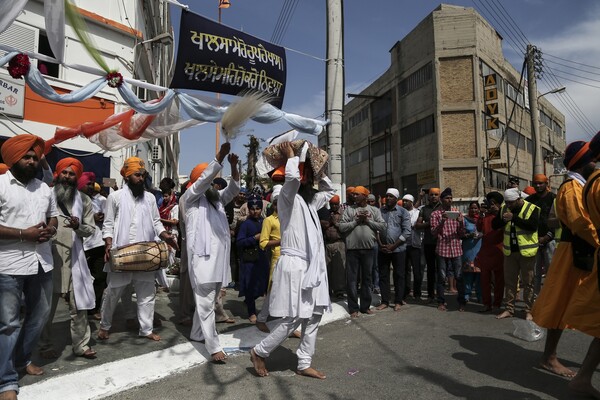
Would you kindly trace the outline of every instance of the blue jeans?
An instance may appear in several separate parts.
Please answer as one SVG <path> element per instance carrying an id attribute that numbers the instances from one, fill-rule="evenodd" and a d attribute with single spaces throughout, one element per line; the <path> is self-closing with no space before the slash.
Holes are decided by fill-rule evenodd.
<path id="1" fill-rule="evenodd" d="M 31 362 L 31 355 L 49 315 L 53 288 L 52 271 L 44 272 L 40 265 L 37 275 L 14 275 L 0 274 L 0 393 L 12 390 L 18 391 L 18 371 L 27 367 Z M 22 327 L 20 323 L 20 313 L 22 296 L 25 303 L 25 316 Z"/>
<path id="2" fill-rule="evenodd" d="M 437 260 L 438 269 L 437 284 L 438 304 L 446 304 L 445 295 L 444 296 L 446 277 L 449 276 L 455 278 L 458 292 L 457 300 L 460 306 L 466 304 L 465 297 L 465 293 L 464 282 L 462 274 L 462 256 L 452 258 L 446 257 L 442 257 L 438 255 Z"/>
<path id="3" fill-rule="evenodd" d="M 371 281 L 374 257 L 372 249 L 363 249 L 359 250 L 347 250 L 346 261 L 347 294 L 349 313 L 360 311 L 366 313 L 370 308 L 372 298 L 371 293 Z M 360 307 L 358 300 L 358 292 L 357 288 L 360 277 Z"/>

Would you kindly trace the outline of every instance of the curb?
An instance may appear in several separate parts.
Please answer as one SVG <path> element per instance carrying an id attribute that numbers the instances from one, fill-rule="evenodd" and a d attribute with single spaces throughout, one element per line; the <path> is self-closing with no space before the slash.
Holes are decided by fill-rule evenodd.
<path id="1" fill-rule="evenodd" d="M 210 356 L 206 350 L 204 344 L 196 342 L 188 342 L 165 349 L 152 352 L 142 355 L 108 363 L 85 369 L 79 372 L 62 375 L 20 388 L 19 397 L 23 399 L 36 399 L 45 398 L 50 394 L 55 398 L 66 400 L 74 399 L 100 399 L 151 382 L 155 381 L 205 363 L 209 361 Z M 268 335 L 253 327 L 248 327 L 228 333 L 219 335 L 222 347 L 230 354 L 245 352 L 258 343 Z M 332 312 L 323 314 L 321 325 L 348 318 L 345 302 L 332 303 Z M 276 325 L 277 320 L 266 323 L 272 329 Z"/>

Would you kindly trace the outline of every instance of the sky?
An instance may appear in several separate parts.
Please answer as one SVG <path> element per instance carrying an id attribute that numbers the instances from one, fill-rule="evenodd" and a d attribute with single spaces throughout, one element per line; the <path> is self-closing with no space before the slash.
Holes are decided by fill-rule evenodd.
<path id="1" fill-rule="evenodd" d="M 600 2 L 593 0 L 465 0 L 445 2 L 449 4 L 473 8 L 494 26 L 504 39 L 503 45 L 505 58 L 520 72 L 523 61 L 523 51 L 527 42 L 536 45 L 542 51 L 547 72 L 538 84 L 538 91 L 542 93 L 564 85 L 566 92 L 546 96 L 566 117 L 567 142 L 578 140 L 589 140 L 600 128 L 600 46 L 596 43 L 600 34 Z M 222 23 L 268 41 L 272 38 L 283 4 L 295 5 L 284 35 L 278 44 L 286 48 L 287 66 L 287 80 L 283 111 L 321 119 L 325 108 L 326 0 L 230 0 L 231 7 L 222 11 Z M 390 67 L 390 49 L 441 3 L 430 0 L 345 0 L 343 6 L 346 93 L 359 93 Z M 181 132 L 180 174 L 185 175 L 198 163 L 210 161 L 215 155 L 215 124 L 205 124 Z M 249 121 L 242 131 L 264 140 L 291 128 L 285 123 L 267 125 Z M 218 21 L 218 0 L 178 0 L 193 12 Z M 232 142 L 232 150 L 245 160 L 247 137 L 243 134 Z M 181 11 L 177 6 L 171 6 L 176 42 Z M 317 141 L 315 136 L 301 134 L 301 138 Z"/>

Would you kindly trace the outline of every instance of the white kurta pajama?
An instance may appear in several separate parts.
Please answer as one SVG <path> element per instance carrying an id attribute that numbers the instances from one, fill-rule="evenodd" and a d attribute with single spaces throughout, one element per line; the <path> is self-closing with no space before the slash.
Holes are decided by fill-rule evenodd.
<path id="1" fill-rule="evenodd" d="M 287 160 L 285 182 L 278 197 L 278 214 L 281 226 L 281 255 L 274 270 L 270 295 L 269 314 L 276 317 L 283 317 L 279 325 L 260 343 L 254 347 L 255 354 L 266 359 L 297 327 L 302 327 L 302 339 L 297 351 L 298 363 L 298 370 L 303 370 L 310 367 L 315 348 L 317 331 L 323 312 L 331 306 L 329 293 L 323 237 L 317 210 L 325 206 L 334 194 L 329 178 L 325 177 L 319 182 L 319 191 L 308 206 L 297 192 L 300 186 L 299 157 L 294 157 Z"/>
<path id="2" fill-rule="evenodd" d="M 165 230 L 160 218 L 155 198 L 151 193 L 145 192 L 140 198 L 134 198 L 130 188 L 126 186 L 122 189 L 111 193 L 107 198 L 105 218 L 103 228 L 103 238 L 113 238 L 112 247 L 114 248 L 138 242 L 157 240 L 159 235 Z M 153 323 L 155 296 L 155 272 L 112 272 L 107 262 L 104 269 L 108 274 L 108 284 L 102 304 L 102 319 L 99 327 L 108 331 L 111 327 L 114 310 L 125 287 L 131 283 L 134 285 L 136 294 L 140 336 L 149 336 L 153 330 Z"/>
<path id="3" fill-rule="evenodd" d="M 220 191 L 220 201 L 216 204 L 210 203 L 204 194 L 210 187 L 214 179 L 223 167 L 214 159 L 203 172 L 199 179 L 184 193 L 180 200 L 183 206 L 188 262 L 189 277 L 193 289 L 196 306 L 190 338 L 196 341 L 205 340 L 206 349 L 211 355 L 222 351 L 216 330 L 214 309 L 215 299 L 224 283 L 228 284 L 231 280 L 230 259 L 230 249 L 231 243 L 230 232 L 224 208 L 239 193 L 240 187 L 238 181 L 231 180 L 226 188 Z"/>

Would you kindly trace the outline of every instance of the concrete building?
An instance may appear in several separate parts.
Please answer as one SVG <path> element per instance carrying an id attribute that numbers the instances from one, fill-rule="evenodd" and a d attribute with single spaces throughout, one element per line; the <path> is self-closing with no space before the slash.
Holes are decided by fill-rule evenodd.
<path id="1" fill-rule="evenodd" d="M 124 76 L 166 87 L 170 81 L 169 73 L 173 59 L 173 39 L 168 4 L 164 1 L 146 0 L 136 1 L 106 0 L 102 1 L 76 0 L 75 4 L 85 19 L 90 35 L 109 67 L 117 70 Z M 128 107 L 116 90 L 107 86 L 93 98 L 79 103 L 65 104 L 49 101 L 37 95 L 21 80 L 12 80 L 5 68 L 0 68 L 0 86 L 4 90 L 11 87 L 17 106 L 0 112 L 0 142 L 16 134 L 34 133 L 46 139 L 53 137 L 57 127 L 72 127 L 87 122 L 102 121 L 113 114 L 125 111 Z M 84 138 L 76 138 L 58 144 L 47 157 L 52 167 L 58 159 L 71 155 L 79 158 L 87 169 L 96 172 L 97 178 L 112 177 L 121 182 L 119 171 L 125 158 L 136 155 L 146 160 L 155 186 L 164 175 L 178 180 L 179 135 L 168 138 L 141 143 L 119 151 L 107 152 Z M 0 34 L 0 43 L 18 49 L 54 57 L 49 45 L 45 26 L 43 1 L 34 0 L 27 2 L 23 11 L 9 28 Z M 52 87 L 59 93 L 68 93 L 83 86 L 96 79 L 97 75 L 61 65 L 31 59 L 32 67 L 38 68 Z M 87 52 L 68 22 L 65 31 L 64 63 L 99 68 Z M 162 94 L 132 86 L 142 101 L 159 98 Z"/>
<path id="2" fill-rule="evenodd" d="M 509 174 L 519 177 L 521 189 L 530 184 L 533 170 L 531 122 L 525 78 L 505 58 L 502 52 L 502 39 L 490 23 L 483 19 L 474 9 L 442 4 L 423 20 L 404 38 L 392 46 L 390 68 L 347 104 L 344 111 L 343 136 L 345 183 L 350 186 L 363 185 L 370 187 L 375 194 L 384 195 L 387 187 L 398 187 L 401 193 L 416 194 L 430 187 L 452 187 L 455 201 L 464 202 L 481 198 L 489 190 L 505 190 Z M 542 149 L 547 176 L 553 174 L 553 158 L 563 153 L 565 146 L 565 117 L 543 96 L 539 100 Z M 320 144 L 326 143 L 326 137 L 320 137 Z"/>

